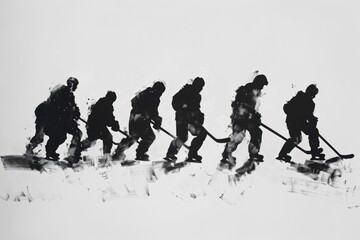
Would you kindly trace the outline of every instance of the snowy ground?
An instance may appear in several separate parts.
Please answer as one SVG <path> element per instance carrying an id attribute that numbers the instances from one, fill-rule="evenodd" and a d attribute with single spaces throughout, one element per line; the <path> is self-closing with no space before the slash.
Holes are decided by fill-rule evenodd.
<path id="1" fill-rule="evenodd" d="M 90 167 L 77 171 L 52 168 L 53 172 L 41 173 L 34 171 L 1 170 L 0 202 L 2 234 L 7 239 L 79 239 L 116 239 L 120 237 L 126 239 L 218 239 L 224 237 L 242 237 L 246 239 L 305 239 L 335 239 L 339 238 L 358 239 L 357 228 L 357 220 L 360 215 L 360 198 L 358 178 L 353 178 L 359 171 L 351 173 L 344 169 L 344 174 L 334 187 L 314 181 L 308 177 L 288 169 L 288 165 L 275 162 L 265 162 L 257 167 L 256 171 L 237 182 L 229 182 L 227 172 L 217 172 L 206 165 L 193 164 L 174 173 L 164 174 L 162 170 L 147 163 L 143 163 L 130 167 L 115 166 L 97 169 Z"/>
<path id="2" fill-rule="evenodd" d="M 89 200 L 79 201 L 35 202 L 31 204 L 24 202 L 14 204 L 9 202 L 1 204 L 1 217 L 2 235 L 6 239 L 135 239 L 208 239 L 233 238 L 258 239 L 358 239 L 358 223 L 359 211 L 345 210 L 338 205 L 329 204 L 316 199 L 300 197 L 296 195 L 277 194 L 277 196 L 269 195 L 260 195 L 249 197 L 238 205 L 229 205 L 216 198 L 205 198 L 190 202 L 186 202 L 172 198 L 164 198 L 130 199 L 110 202 L 105 204 Z"/>

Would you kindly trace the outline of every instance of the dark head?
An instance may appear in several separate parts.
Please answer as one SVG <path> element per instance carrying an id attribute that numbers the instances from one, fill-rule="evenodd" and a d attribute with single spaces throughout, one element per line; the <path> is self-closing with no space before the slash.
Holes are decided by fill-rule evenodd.
<path id="1" fill-rule="evenodd" d="M 108 101 L 112 103 L 116 101 L 117 97 L 115 92 L 111 91 L 108 91 L 105 97 Z"/>
<path id="2" fill-rule="evenodd" d="M 314 97 L 318 94 L 319 90 L 315 84 L 310 84 L 312 85 L 309 85 L 306 89 L 305 93 L 312 98 L 316 98 Z"/>
<path id="3" fill-rule="evenodd" d="M 205 84 L 205 83 L 204 79 L 200 77 L 197 77 L 193 80 L 192 85 L 196 91 L 200 93 L 203 88 Z"/>
<path id="4" fill-rule="evenodd" d="M 70 77 L 67 81 L 67 86 L 71 89 L 69 90 L 74 91 L 76 90 L 79 83 L 79 81 L 74 77 Z"/>
<path id="5" fill-rule="evenodd" d="M 159 96 L 161 96 L 165 90 L 166 88 L 164 83 L 160 81 L 158 81 L 154 83 L 152 87 L 153 92 Z"/>
<path id="6" fill-rule="evenodd" d="M 253 83 L 256 89 L 262 90 L 265 85 L 268 85 L 268 81 L 265 75 L 261 74 L 258 75 L 254 78 Z"/>

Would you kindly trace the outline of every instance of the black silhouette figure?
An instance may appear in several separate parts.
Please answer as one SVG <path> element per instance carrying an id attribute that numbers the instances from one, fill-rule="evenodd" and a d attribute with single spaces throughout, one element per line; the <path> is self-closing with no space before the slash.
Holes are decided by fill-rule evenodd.
<path id="1" fill-rule="evenodd" d="M 44 141 L 44 129 L 47 123 L 48 119 L 47 112 L 46 114 L 47 101 L 44 101 L 36 107 L 35 112 L 36 119 L 35 122 L 35 135 L 31 138 L 30 143 L 26 145 L 26 154 L 29 155 L 34 155 L 34 151 L 33 151 L 38 145 Z"/>
<path id="2" fill-rule="evenodd" d="M 262 130 L 260 129 L 261 119 L 261 115 L 258 111 L 258 98 L 261 97 L 261 91 L 265 85 L 268 85 L 268 81 L 265 75 L 260 74 L 256 76 L 252 82 L 240 87 L 236 90 L 236 96 L 231 105 L 233 110 L 231 117 L 232 135 L 229 143 L 227 143 L 223 152 L 221 162 L 228 164 L 231 168 L 236 165 L 236 158 L 231 155 L 236 150 L 238 145 L 243 141 L 247 130 L 250 134 L 250 141 L 248 148 L 250 158 L 247 160 L 241 168 L 237 169 L 237 173 L 245 169 L 248 172 L 254 170 L 255 166 L 254 162 L 263 162 L 263 155 L 259 154 L 262 138 Z"/>
<path id="3" fill-rule="evenodd" d="M 97 139 L 101 139 L 103 142 L 103 152 L 104 156 L 107 161 L 111 161 L 110 153 L 113 143 L 113 137 L 107 127 L 111 127 L 112 131 L 119 131 L 120 129 L 119 122 L 115 120 L 113 113 L 114 109 L 113 104 L 116 100 L 117 97 L 115 92 L 108 91 L 105 97 L 99 99 L 95 104 L 91 106 L 89 115 L 88 120 L 86 125 L 87 133 L 88 137 L 81 142 L 81 150 L 84 150 L 96 144 Z"/>
<path id="4" fill-rule="evenodd" d="M 67 81 L 67 85 L 59 85 L 52 90 L 48 99 L 37 107 L 35 111 L 36 119 L 36 131 L 35 135 L 27 146 L 26 152 L 33 155 L 33 150 L 37 145 L 43 141 L 44 134 L 46 134 L 49 138 L 45 147 L 46 149 L 46 158 L 52 160 L 59 160 L 59 154 L 55 151 L 66 139 L 67 132 L 73 136 L 71 143 L 69 147 L 69 156 L 68 158 L 69 162 L 74 163 L 78 162 L 80 158 L 80 142 L 82 134 L 76 121 L 80 118 L 80 112 L 75 102 L 75 98 L 73 93 L 76 89 L 79 83 L 77 79 L 71 76 Z"/>
<path id="5" fill-rule="evenodd" d="M 175 116 L 176 124 L 176 138 L 171 142 L 166 155 L 164 159 L 172 162 L 175 162 L 177 159 L 176 155 L 182 146 L 188 139 L 188 130 L 193 136 L 197 136 L 192 140 L 188 156 L 186 161 L 195 162 L 201 163 L 202 156 L 198 155 L 198 151 L 202 145 L 207 135 L 206 130 L 202 126 L 204 122 L 204 114 L 201 112 L 200 107 L 201 97 L 200 93 L 205 85 L 204 79 L 200 77 L 196 77 L 191 84 L 187 84 L 183 86 L 181 90 L 173 96 L 172 105 L 176 112 Z"/>
<path id="6" fill-rule="evenodd" d="M 319 132 L 317 126 L 318 118 L 314 116 L 315 104 L 313 100 L 319 91 L 315 84 L 310 84 L 306 89 L 305 94 L 303 91 L 299 91 L 293 98 L 284 105 L 283 109 L 287 116 L 286 118 L 286 122 L 290 137 L 285 143 L 282 148 L 277 158 L 278 160 L 289 161 L 291 160 L 291 156 L 287 155 L 294 149 L 295 145 L 298 145 L 302 140 L 302 136 L 301 131 L 308 135 L 310 148 L 311 148 L 312 160 L 324 160 L 325 156 L 322 152 L 322 148 L 319 148 Z"/>
<path id="7" fill-rule="evenodd" d="M 165 86 L 163 82 L 158 81 L 153 84 L 153 86 L 149 87 L 139 93 L 131 100 L 132 108 L 130 113 L 129 124 L 129 133 L 130 137 L 122 139 L 119 145 L 112 156 L 113 160 L 121 160 L 125 158 L 124 151 L 129 148 L 137 141 L 141 138 L 141 141 L 140 141 L 136 151 L 136 160 L 149 161 L 149 156 L 150 155 L 146 154 L 149 148 L 154 141 L 156 137 L 150 125 L 151 121 L 155 122 L 153 126 L 156 130 L 160 129 L 162 123 L 162 119 L 159 115 L 158 111 L 158 107 L 160 103 L 160 98 L 165 90 Z"/>

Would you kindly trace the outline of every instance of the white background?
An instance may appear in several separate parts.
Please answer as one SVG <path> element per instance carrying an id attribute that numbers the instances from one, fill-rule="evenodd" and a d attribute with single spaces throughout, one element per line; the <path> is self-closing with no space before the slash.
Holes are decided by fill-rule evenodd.
<path id="1" fill-rule="evenodd" d="M 206 82 L 203 92 L 202 110 L 205 114 L 205 125 L 216 137 L 226 137 L 230 132 L 228 128 L 231 102 L 237 87 L 251 80 L 253 71 L 258 70 L 268 77 L 269 84 L 265 89 L 260 110 L 263 116 L 263 122 L 287 136 L 282 105 L 300 90 L 304 90 L 311 83 L 316 83 L 320 91 L 315 100 L 320 132 L 341 152 L 358 154 L 359 115 L 358 98 L 360 59 L 360 1 L 193 1 L 67 1 L 12 1 L 2 0 L 0 4 L 0 109 L 1 115 L 0 134 L 0 155 L 23 154 L 28 138 L 34 134 L 34 108 L 49 96 L 49 88 L 64 83 L 68 77 L 73 76 L 79 79 L 80 83 L 75 94 L 82 116 L 87 119 L 87 109 L 90 102 L 104 96 L 107 90 L 116 91 L 118 98 L 114 105 L 115 114 L 122 128 L 127 126 L 131 99 L 137 91 L 141 90 L 158 80 L 166 81 L 167 90 L 163 95 L 159 110 L 165 128 L 174 133 L 175 129 L 174 113 L 170 105 L 172 96 L 186 83 L 197 76 L 203 77 Z M 264 129 L 262 152 L 268 161 L 273 161 L 284 142 Z M 215 165 L 219 161 L 223 147 L 207 139 L 199 153 L 204 156 L 204 160 Z M 202 214 L 199 221 L 211 229 L 214 222 L 223 227 L 229 222 L 237 221 L 238 213 L 231 209 L 221 213 L 217 221 Z M 30 212 L 33 206 L 19 208 L 5 205 L 9 217 L 19 214 L 19 218 L 28 218 L 35 222 L 41 219 L 41 224 L 47 225 L 41 213 Z M 160 132 L 150 151 L 151 159 L 161 159 L 164 155 L 171 139 Z M 131 214 L 118 213 L 118 218 L 112 216 L 111 221 L 125 221 Z M 138 221 L 160 226 L 138 213 Z M 289 213 L 276 221 L 287 221 L 294 216 Z M 293 157 L 304 157 L 300 152 L 294 150 Z M 333 156 L 333 152 L 324 146 L 326 155 Z M 160 211 L 165 221 L 169 211 Z M 123 137 L 114 132 L 114 139 L 118 141 Z M 95 146 L 96 153 L 100 153 L 101 143 Z M 304 136 L 303 148 L 308 148 L 307 140 Z M 134 147 L 126 155 L 134 156 Z M 237 237 L 235 229 L 228 237 Z M 192 237 L 201 238 L 201 230 Z M 165 239 L 165 236 L 159 235 L 156 239 Z M 286 206 L 278 205 L 291 210 L 291 205 Z M 100 217 L 106 222 L 106 214 Z M 64 145 L 60 150 L 65 153 Z M 219 204 L 210 205 L 214 208 Z"/>

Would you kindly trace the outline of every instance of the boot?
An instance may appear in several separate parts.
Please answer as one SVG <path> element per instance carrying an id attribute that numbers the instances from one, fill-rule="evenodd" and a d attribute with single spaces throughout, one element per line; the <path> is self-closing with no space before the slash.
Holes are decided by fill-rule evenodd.
<path id="1" fill-rule="evenodd" d="M 58 161 L 59 159 L 59 154 L 55 152 L 53 153 L 48 153 L 47 151 L 45 159 L 53 161 Z"/>
<path id="2" fill-rule="evenodd" d="M 311 160 L 325 160 L 325 154 L 321 153 L 323 152 L 323 149 L 318 147 L 316 148 L 312 148 L 311 151 L 311 156 L 312 154 Z"/>
<path id="3" fill-rule="evenodd" d="M 263 162 L 264 162 L 264 156 L 260 154 L 257 153 L 255 154 L 250 155 L 250 159 L 258 163 Z"/>
<path id="4" fill-rule="evenodd" d="M 198 163 L 202 163 L 202 157 L 200 155 L 196 154 L 189 154 L 186 160 L 184 161 Z"/>
<path id="5" fill-rule="evenodd" d="M 223 166 L 227 165 L 230 171 L 236 164 L 236 158 L 231 156 L 230 158 L 227 158 L 223 156 L 223 157 L 220 161 L 220 165 Z"/>
<path id="6" fill-rule="evenodd" d="M 136 160 L 143 161 L 149 161 L 149 155 L 145 153 L 144 154 L 140 154 L 138 153 L 136 157 Z"/>
<path id="7" fill-rule="evenodd" d="M 112 166 L 112 160 L 113 160 L 111 155 L 109 154 L 111 153 L 105 153 L 103 157 L 99 158 L 98 162 L 103 165 L 106 166 Z"/>
<path id="8" fill-rule="evenodd" d="M 30 143 L 26 145 L 26 150 L 25 155 L 34 155 L 33 149 L 36 147 L 31 143 Z"/>
<path id="9" fill-rule="evenodd" d="M 312 154 L 312 156 L 310 160 L 320 161 L 324 161 L 325 159 L 325 154 Z"/>
<path id="10" fill-rule="evenodd" d="M 111 156 L 113 161 L 120 161 L 125 159 L 126 157 L 126 156 L 123 151 L 119 152 L 116 152 Z"/>
<path id="11" fill-rule="evenodd" d="M 171 154 L 167 154 L 166 157 L 165 157 L 162 159 L 169 161 L 167 162 L 175 163 L 177 159 L 177 157 L 175 155 Z"/>
<path id="12" fill-rule="evenodd" d="M 66 160 L 69 164 L 67 165 L 72 166 L 74 164 L 79 163 L 80 159 L 79 157 L 73 156 L 68 156 L 63 159 Z"/>
<path id="13" fill-rule="evenodd" d="M 285 143 L 281 149 L 277 158 L 275 159 L 286 162 L 290 162 L 291 160 L 291 156 L 288 155 L 292 150 L 295 146 L 292 140 L 290 139 L 288 139 Z"/>
<path id="14" fill-rule="evenodd" d="M 251 172 L 255 170 L 255 165 L 254 160 L 250 158 L 250 159 L 245 162 L 243 166 L 237 169 L 236 168 L 236 173 L 240 175 L 247 173 L 250 174 Z"/>
<path id="15" fill-rule="evenodd" d="M 279 154 L 279 156 L 275 159 L 286 162 L 290 162 L 291 160 L 291 156 L 290 156 L 287 154 Z"/>
<path id="16" fill-rule="evenodd" d="M 323 152 L 323 148 L 320 148 L 320 147 L 311 151 L 315 154 L 321 154 Z"/>

